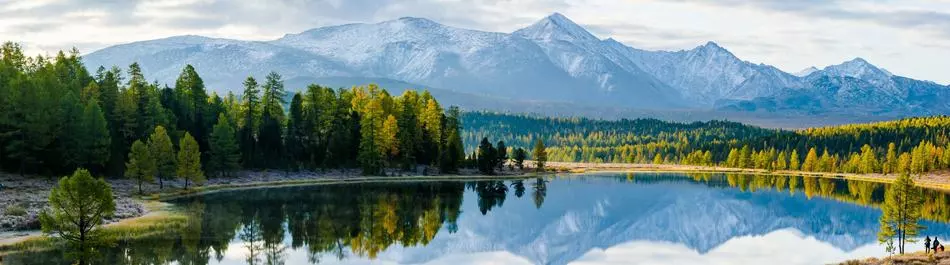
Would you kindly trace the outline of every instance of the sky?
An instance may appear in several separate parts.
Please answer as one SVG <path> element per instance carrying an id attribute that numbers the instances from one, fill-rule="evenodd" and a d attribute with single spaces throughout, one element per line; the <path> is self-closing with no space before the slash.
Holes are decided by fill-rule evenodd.
<path id="1" fill-rule="evenodd" d="M 812 65 L 820 68 L 859 57 L 899 75 L 950 85 L 950 0 L 647 0 L 240 0 L 0 0 L 0 41 L 20 42 L 30 54 L 51 54 L 61 49 L 77 48 L 85 54 L 111 45 L 188 34 L 247 40 L 272 40 L 289 33 L 297 33 L 311 28 L 349 23 L 374 23 L 408 16 L 428 18 L 450 26 L 496 32 L 512 32 L 555 12 L 563 14 L 601 38 L 613 38 L 633 47 L 651 50 L 678 50 L 692 48 L 713 40 L 743 60 L 773 65 L 792 74 Z"/>

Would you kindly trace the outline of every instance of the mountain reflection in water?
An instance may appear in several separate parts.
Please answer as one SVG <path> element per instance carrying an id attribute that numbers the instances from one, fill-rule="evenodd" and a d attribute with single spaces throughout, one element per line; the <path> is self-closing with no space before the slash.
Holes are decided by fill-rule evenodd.
<path id="1" fill-rule="evenodd" d="M 886 255 L 876 240 L 881 203 L 886 184 L 825 178 L 751 175 L 639 173 L 635 174 L 596 174 L 517 180 L 372 183 L 251 189 L 220 192 L 170 201 L 190 216 L 186 225 L 139 239 L 119 242 L 103 250 L 93 264 L 369 264 L 417 264 L 522 263 L 526 264 L 679 263 L 705 264 L 752 263 L 771 260 L 773 264 L 807 264 L 832 262 L 854 257 Z M 925 191 L 923 235 L 950 237 L 950 207 L 946 193 Z M 4 257 L 5 264 L 69 264 L 59 249 L 37 253 L 18 253 Z"/>

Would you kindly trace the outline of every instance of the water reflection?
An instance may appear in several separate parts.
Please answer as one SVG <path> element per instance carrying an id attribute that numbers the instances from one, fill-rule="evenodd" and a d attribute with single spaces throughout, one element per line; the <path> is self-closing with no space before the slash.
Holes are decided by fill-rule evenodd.
<path id="1" fill-rule="evenodd" d="M 671 250 L 707 260 L 750 257 L 762 254 L 731 249 L 733 245 L 768 243 L 813 250 L 830 244 L 837 252 L 885 255 L 876 246 L 877 219 L 886 184 L 810 177 L 715 174 L 633 174 L 613 175 L 603 174 L 577 177 L 543 178 L 510 181 L 420 182 L 273 188 L 223 192 L 173 201 L 190 216 L 188 224 L 173 231 L 162 231 L 138 240 L 119 242 L 115 247 L 103 250 L 103 256 L 92 264 L 230 264 L 419 263 L 475 259 L 474 253 L 483 253 L 482 258 L 541 264 L 564 264 L 574 261 L 590 262 L 616 260 L 618 253 L 640 253 L 638 259 L 649 260 L 648 254 Z M 928 235 L 950 236 L 948 194 L 927 190 L 924 211 Z M 4 257 L 5 264 L 69 264 L 58 249 L 41 253 L 20 253 Z"/>

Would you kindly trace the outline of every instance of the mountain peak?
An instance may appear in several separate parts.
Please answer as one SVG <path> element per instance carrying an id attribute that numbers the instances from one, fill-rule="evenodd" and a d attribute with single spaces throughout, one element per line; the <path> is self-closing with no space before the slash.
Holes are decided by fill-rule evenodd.
<path id="1" fill-rule="evenodd" d="M 813 66 L 806 68 L 795 73 L 793 74 L 796 76 L 800 77 L 804 77 L 809 75 L 815 72 L 819 71 L 819 69 Z"/>
<path id="2" fill-rule="evenodd" d="M 577 24 L 562 14 L 556 12 L 525 28 L 516 31 L 512 34 L 530 39 L 543 40 L 587 41 L 598 41 L 600 40 L 581 26 Z"/>
<path id="3" fill-rule="evenodd" d="M 824 71 L 830 74 L 840 76 L 845 76 L 865 79 L 870 77 L 875 78 L 888 78 L 893 75 L 891 73 L 872 64 L 862 58 L 858 57 L 840 64 L 826 67 Z"/>

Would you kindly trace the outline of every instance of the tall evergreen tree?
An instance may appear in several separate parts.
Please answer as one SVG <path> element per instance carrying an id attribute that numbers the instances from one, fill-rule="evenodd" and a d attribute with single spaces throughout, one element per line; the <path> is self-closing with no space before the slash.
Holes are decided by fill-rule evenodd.
<path id="1" fill-rule="evenodd" d="M 496 150 L 486 136 L 484 137 L 480 143 L 478 147 L 478 160 L 477 160 L 479 172 L 486 175 L 494 175 L 494 170 L 496 166 L 498 156 Z"/>
<path id="2" fill-rule="evenodd" d="M 504 141 L 498 141 L 496 146 L 496 152 L 497 157 L 496 161 L 497 165 L 496 166 L 499 170 L 503 169 L 504 165 L 508 160 L 507 148 Z"/>
<path id="3" fill-rule="evenodd" d="M 264 157 L 273 158 L 282 157 L 283 152 L 282 129 L 284 121 L 283 99 L 286 95 L 282 78 L 279 74 L 272 72 L 266 76 L 266 80 L 262 87 L 264 91 L 262 99 L 260 127 L 258 134 L 258 143 L 259 153 Z M 266 159 L 264 163 L 264 168 L 279 168 L 281 161 L 278 159 Z"/>
<path id="4" fill-rule="evenodd" d="M 461 130 L 460 111 L 457 106 L 453 106 L 448 109 L 445 119 L 442 138 L 445 144 L 441 149 L 442 153 L 440 160 L 440 171 L 444 173 L 457 173 L 460 167 L 460 163 L 464 158 L 465 154 L 464 147 L 461 137 Z"/>
<path id="5" fill-rule="evenodd" d="M 233 172 L 239 169 L 240 165 L 239 161 L 240 157 L 240 151 L 233 127 L 225 114 L 219 115 L 217 124 L 214 127 L 210 139 L 211 142 L 208 166 L 211 171 L 227 177 Z"/>
<path id="6" fill-rule="evenodd" d="M 239 135 L 242 155 L 242 162 L 245 168 L 250 168 L 260 165 L 257 161 L 257 135 L 260 118 L 260 92 L 257 81 L 252 77 L 248 77 L 243 83 L 244 87 L 241 110 L 242 121 L 240 125 L 240 131 Z"/>
<path id="7" fill-rule="evenodd" d="M 289 116 L 287 120 L 287 129 L 285 143 L 285 148 L 288 158 L 287 162 L 292 168 L 297 169 L 309 160 L 306 151 L 308 136 L 304 114 L 303 99 L 301 93 L 295 93 L 291 101 L 289 112 Z"/>

